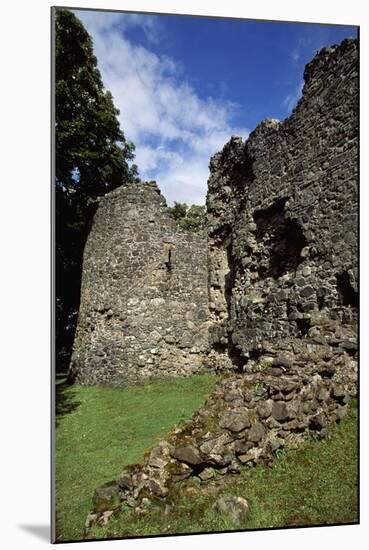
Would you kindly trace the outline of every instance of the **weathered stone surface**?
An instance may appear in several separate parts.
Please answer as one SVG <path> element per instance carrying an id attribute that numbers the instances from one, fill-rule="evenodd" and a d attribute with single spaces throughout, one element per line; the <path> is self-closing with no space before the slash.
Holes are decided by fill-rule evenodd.
<path id="1" fill-rule="evenodd" d="M 262 453 L 262 449 L 254 447 L 253 447 L 245 454 L 239 456 L 238 458 L 242 464 L 255 463 L 257 462 L 259 458 Z"/>
<path id="2" fill-rule="evenodd" d="M 178 490 L 170 490 L 190 476 L 202 476 L 210 487 L 213 482 L 208 467 L 213 466 L 219 476 L 238 472 L 243 465 L 252 466 L 263 460 L 269 463 L 276 449 L 296 447 L 312 435 L 324 437 L 333 423 L 340 421 L 347 412 L 349 400 L 356 396 L 357 278 L 356 222 L 357 210 L 357 42 L 347 39 L 341 45 L 322 50 L 306 68 L 303 96 L 290 118 L 282 123 L 272 120 L 262 122 L 245 142 L 235 137 L 211 160 L 208 198 L 208 271 L 209 311 L 207 317 L 194 310 L 184 317 L 191 331 L 199 330 L 196 319 L 205 319 L 210 348 L 199 353 L 190 351 L 201 347 L 175 331 L 162 332 L 156 320 L 152 326 L 147 354 L 142 354 L 143 369 L 149 356 L 151 373 L 157 372 L 163 359 L 180 350 L 189 361 L 201 356 L 214 371 L 234 371 L 219 381 L 210 397 L 185 426 L 175 430 L 152 449 L 146 461 L 123 472 L 116 483 L 120 500 L 137 509 L 145 498 L 174 504 Z M 142 322 L 140 298 L 132 295 L 126 303 L 120 321 L 129 325 L 136 314 Z M 96 311 L 105 316 L 104 327 L 97 325 L 104 332 L 114 318 L 114 304 L 103 306 L 98 302 Z M 169 315 L 163 293 L 157 292 L 149 298 L 151 306 Z M 178 295 L 171 303 L 171 313 L 180 326 L 183 312 Z M 92 521 L 97 521 L 110 508 L 111 495 L 103 492 L 101 510 Z M 105 348 L 96 352 L 98 358 L 107 359 Z M 128 342 L 137 342 L 137 333 L 130 333 Z M 92 367 L 88 376 L 94 381 Z M 154 319 L 150 312 L 148 324 Z M 207 303 L 207 292 L 202 298 Z"/>
<path id="3" fill-rule="evenodd" d="M 164 467 L 166 463 L 166 461 L 158 457 L 154 457 L 149 459 L 149 465 L 155 468 L 159 468 L 159 469 Z"/>
<path id="4" fill-rule="evenodd" d="M 250 426 L 250 420 L 247 412 L 244 408 L 243 410 L 232 410 L 226 411 L 220 415 L 219 422 L 219 427 L 224 428 L 231 430 L 233 432 L 239 432 Z"/>
<path id="5" fill-rule="evenodd" d="M 200 449 L 206 460 L 208 462 L 220 465 L 225 465 L 229 463 L 229 461 L 226 457 L 226 449 L 228 444 L 232 441 L 232 437 L 231 437 L 228 432 L 220 435 L 214 438 L 206 439 L 204 443 L 201 444 Z"/>
<path id="6" fill-rule="evenodd" d="M 124 185 L 101 198 L 84 251 L 80 310 L 69 377 L 82 384 L 126 385 L 155 376 L 187 376 L 203 370 L 203 359 L 208 347 L 208 308 L 206 236 L 204 232 L 194 233 L 181 229 L 167 211 L 166 202 L 154 182 Z"/>
<path id="7" fill-rule="evenodd" d="M 346 340 L 345 340 L 340 343 L 340 345 L 341 347 L 346 350 L 346 351 L 355 353 L 356 352 L 358 348 L 357 343 L 356 341 Z"/>
<path id="8" fill-rule="evenodd" d="M 281 442 L 275 435 L 271 434 L 267 436 L 266 447 L 267 452 L 272 453 L 273 453 L 278 449 L 281 447 Z"/>
<path id="9" fill-rule="evenodd" d="M 187 463 L 191 465 L 197 465 L 202 463 L 203 461 L 198 451 L 195 447 L 190 445 L 186 446 L 181 446 L 176 448 L 171 451 L 171 456 L 175 458 L 180 461 Z"/>
<path id="10" fill-rule="evenodd" d="M 262 423 L 257 423 L 253 425 L 252 425 L 248 433 L 248 440 L 251 442 L 258 443 L 265 435 L 265 429 Z"/>
<path id="11" fill-rule="evenodd" d="M 273 404 L 272 413 L 273 417 L 278 421 L 282 422 L 288 420 L 290 417 L 290 412 L 288 406 L 285 402 L 274 402 Z"/>
<path id="12" fill-rule="evenodd" d="M 225 515 L 229 517 L 235 524 L 239 524 L 243 520 L 246 518 L 250 510 L 247 500 L 241 497 L 235 496 L 223 496 L 218 499 L 215 503 L 213 507 L 215 511 L 221 515 Z"/>
<path id="13" fill-rule="evenodd" d="M 109 520 L 114 513 L 114 511 L 112 510 L 108 510 L 104 512 L 103 512 L 101 516 L 99 518 L 98 523 L 103 526 L 107 524 Z"/>
<path id="14" fill-rule="evenodd" d="M 127 474 L 128 473 L 123 472 L 121 476 L 118 478 L 117 482 L 120 488 L 122 489 L 126 489 L 128 490 L 132 488 L 133 486 L 132 480 L 132 476 Z"/>
<path id="15" fill-rule="evenodd" d="M 193 474 L 193 470 L 191 466 L 190 467 L 187 463 L 181 462 L 180 462 L 176 464 L 176 466 L 172 469 L 171 474 L 171 479 L 176 483 L 180 481 L 184 480 L 191 476 Z"/>
<path id="16" fill-rule="evenodd" d="M 269 417 L 272 413 L 273 405 L 273 400 L 269 399 L 270 400 L 263 401 L 257 406 L 256 410 L 260 418 L 264 419 Z"/>
<path id="17" fill-rule="evenodd" d="M 203 481 L 207 481 L 213 478 L 214 476 L 214 470 L 211 468 L 206 468 L 199 473 L 199 478 Z"/>
<path id="18" fill-rule="evenodd" d="M 273 361 L 272 365 L 276 366 L 277 367 L 291 368 L 292 366 L 292 361 L 287 358 L 283 356 L 277 356 Z"/>
<path id="19" fill-rule="evenodd" d="M 310 425 L 311 429 L 320 431 L 327 426 L 327 419 L 325 415 L 321 413 L 319 413 L 311 418 L 310 423 Z"/>
<path id="20" fill-rule="evenodd" d="M 214 350 L 213 364 L 230 359 L 238 369 L 249 368 L 248 357 L 274 354 L 275 358 L 266 373 L 281 376 L 284 370 L 298 368 L 291 353 L 294 340 L 305 339 L 308 353 L 315 354 L 317 343 L 339 347 L 354 356 L 357 327 L 357 276 L 358 100 L 358 53 L 356 40 L 345 40 L 339 45 L 322 51 L 305 67 L 303 95 L 292 115 L 284 121 L 268 120 L 262 122 L 245 141 L 235 136 L 211 159 L 207 201 L 209 233 L 209 263 L 211 334 Z M 331 367 L 320 365 L 321 371 L 326 376 L 332 375 Z M 221 349 L 228 350 L 227 358 Z"/>
<path id="21" fill-rule="evenodd" d="M 95 523 L 96 523 L 99 518 L 99 514 L 95 513 L 89 513 L 86 519 L 85 524 L 85 530 L 87 530 Z"/>
<path id="22" fill-rule="evenodd" d="M 253 446 L 253 443 L 250 441 L 243 440 L 239 440 L 235 442 L 235 451 L 236 455 L 243 455 L 247 453 Z"/>
<path id="23" fill-rule="evenodd" d="M 165 497 L 168 493 L 169 492 L 167 487 L 166 487 L 156 479 L 151 479 L 149 483 L 149 487 L 152 494 L 159 497 Z"/>
<path id="24" fill-rule="evenodd" d="M 109 482 L 97 488 L 94 493 L 93 500 L 93 512 L 103 512 L 107 511 L 114 510 L 120 507 L 120 499 L 119 488 L 117 482 L 113 481 L 114 482 Z"/>

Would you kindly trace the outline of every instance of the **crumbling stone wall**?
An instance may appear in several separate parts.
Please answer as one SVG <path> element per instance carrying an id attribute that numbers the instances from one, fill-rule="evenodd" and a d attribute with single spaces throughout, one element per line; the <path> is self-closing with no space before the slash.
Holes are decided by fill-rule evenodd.
<path id="1" fill-rule="evenodd" d="M 357 42 L 346 39 L 341 45 L 321 50 L 305 69 L 303 96 L 291 116 L 283 122 L 267 119 L 253 131 L 246 142 L 234 137 L 211 161 L 207 203 L 209 231 L 210 306 L 213 322 L 210 332 L 214 353 L 212 363 L 240 370 L 252 368 L 252 362 L 262 355 L 272 357 L 281 351 L 293 354 L 293 340 L 302 338 L 311 349 L 324 345 L 329 353 L 338 346 L 355 346 L 357 315 L 357 263 L 358 69 Z"/>
<path id="2" fill-rule="evenodd" d="M 331 425 L 343 418 L 356 394 L 357 366 L 357 183 L 357 103 L 357 42 L 346 39 L 341 45 L 324 49 L 306 66 L 303 96 L 290 118 L 282 123 L 272 120 L 261 123 L 245 142 L 235 137 L 212 159 L 207 202 L 209 227 L 208 238 L 210 334 L 211 349 L 207 362 L 216 370 L 230 370 L 205 403 L 182 428 L 176 429 L 148 453 L 143 464 L 127 467 L 117 479 L 96 489 L 86 529 L 93 523 L 104 523 L 126 503 L 140 512 L 152 502 L 176 502 L 179 484 L 196 475 L 201 483 L 210 483 L 225 474 L 238 473 L 243 464 L 269 463 L 277 449 L 294 447 L 313 434 L 324 437 Z"/>
<path id="3" fill-rule="evenodd" d="M 153 376 L 188 375 L 201 371 L 204 354 L 207 350 L 208 312 L 206 237 L 204 233 L 193 233 L 180 229 L 168 213 L 165 201 L 155 183 L 140 183 L 120 187 L 102 198 L 85 249 L 84 256 L 80 311 L 70 373 L 79 384 L 127 384 Z"/>
<path id="4" fill-rule="evenodd" d="M 184 492 L 188 478 L 195 476 L 201 484 L 216 482 L 225 474 L 239 474 L 243 465 L 253 466 L 258 463 L 269 464 L 277 450 L 285 448 L 295 448 L 312 433 L 317 437 L 325 437 L 333 423 L 341 420 L 346 414 L 350 400 L 355 394 L 355 385 L 344 385 L 339 371 L 328 374 L 318 367 L 319 362 L 310 362 L 303 377 L 298 366 L 285 368 L 285 374 L 277 376 L 271 371 L 262 371 L 228 377 L 221 381 L 207 401 L 184 427 L 175 430 L 151 449 L 143 465 L 133 465 L 127 468 L 114 480 L 96 489 L 93 498 L 92 508 L 85 525 L 87 530 L 94 523 L 105 524 L 114 513 L 118 513 L 123 502 L 140 513 L 152 504 L 166 503 L 176 505 L 179 491 Z M 336 381 L 332 384 L 332 375 Z"/>

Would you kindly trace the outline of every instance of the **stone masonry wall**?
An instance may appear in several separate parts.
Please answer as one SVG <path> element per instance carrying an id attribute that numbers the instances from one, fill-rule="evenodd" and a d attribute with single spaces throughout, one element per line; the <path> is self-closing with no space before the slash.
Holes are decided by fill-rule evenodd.
<path id="1" fill-rule="evenodd" d="M 357 315 L 357 282 L 358 92 L 358 58 L 356 40 L 345 40 L 341 45 L 321 50 L 305 69 L 303 96 L 291 116 L 283 122 L 267 119 L 253 131 L 245 143 L 239 138 L 232 138 L 222 151 L 212 158 L 207 201 L 209 233 L 210 305 L 213 323 L 210 330 L 215 364 L 238 370 L 252 368 L 253 361 L 262 356 L 271 359 L 278 351 L 294 354 L 293 341 L 302 338 L 310 350 L 323 345 L 329 354 L 339 347 L 355 348 Z"/>
<path id="2" fill-rule="evenodd" d="M 296 448 L 312 434 L 319 438 L 324 437 L 335 422 L 339 422 L 346 415 L 350 400 L 356 393 L 355 385 L 343 385 L 339 368 L 328 373 L 327 365 L 319 371 L 318 363 L 310 364 L 302 377 L 300 369 L 292 366 L 282 375 L 260 371 L 252 374 L 240 374 L 225 378 L 218 383 L 214 391 L 205 403 L 184 427 L 176 429 L 146 453 L 145 463 L 128 466 L 116 479 L 96 488 L 93 498 L 92 507 L 85 524 L 86 534 L 93 523 L 105 525 L 113 514 L 118 514 L 123 503 L 141 513 L 148 512 L 152 504 L 177 506 L 179 495 L 186 494 L 187 482 L 195 476 L 200 485 L 212 483 L 216 487 L 224 475 L 239 474 L 244 465 L 253 466 L 259 463 L 270 464 L 276 451 L 285 448 Z"/>
<path id="3" fill-rule="evenodd" d="M 321 50 L 306 68 L 303 96 L 290 118 L 283 123 L 273 120 L 262 122 L 245 142 L 235 137 L 212 159 L 207 203 L 209 227 L 208 246 L 210 328 L 209 332 L 211 348 L 207 361 L 216 370 L 229 370 L 203 405 L 183 427 L 174 430 L 146 454 L 143 464 L 129 466 L 114 480 L 96 489 L 85 529 L 95 523 L 103 524 L 126 503 L 140 513 L 146 513 L 153 503 L 177 504 L 178 494 L 185 494 L 187 479 L 195 476 L 200 485 L 213 483 L 226 474 L 238 474 L 244 465 L 251 466 L 261 461 L 269 463 L 278 449 L 295 447 L 312 435 L 324 438 L 332 425 L 343 418 L 357 392 L 357 209 L 358 61 L 356 40 L 344 40 L 341 45 Z"/>
<path id="4" fill-rule="evenodd" d="M 152 376 L 189 375 L 201 371 L 204 354 L 207 350 L 208 314 L 206 240 L 205 234 L 188 232 L 178 227 L 168 213 L 165 201 L 155 183 L 143 183 L 120 187 L 102 199 L 94 219 L 93 226 L 85 247 L 80 312 L 71 367 L 71 374 L 79 384 L 123 384 L 135 382 Z"/>

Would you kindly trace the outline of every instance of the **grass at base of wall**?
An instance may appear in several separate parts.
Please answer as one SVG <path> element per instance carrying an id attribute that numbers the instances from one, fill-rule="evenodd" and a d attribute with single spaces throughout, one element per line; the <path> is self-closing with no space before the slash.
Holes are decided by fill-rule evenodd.
<path id="1" fill-rule="evenodd" d="M 260 465 L 254 468 L 243 467 L 240 475 L 226 476 L 218 483 L 201 484 L 196 477 L 179 488 L 177 504 L 164 514 L 164 508 L 153 505 L 141 517 L 125 505 L 117 517 L 112 518 L 106 527 L 93 527 L 89 538 L 114 538 L 118 537 L 205 532 L 239 529 L 249 529 L 306 525 L 323 525 L 357 522 L 357 410 L 351 407 L 349 415 L 334 429 L 328 438 L 307 443 L 300 449 L 279 452 L 272 467 Z M 141 461 L 145 451 L 170 430 L 188 419 L 211 391 L 217 379 L 209 376 L 198 376 L 186 379 L 157 380 L 147 385 L 122 389 L 94 387 L 63 386 L 64 396 L 60 405 L 56 438 L 57 532 L 59 541 L 84 539 L 82 531 L 94 489 L 101 484 L 114 478 L 127 464 Z M 215 514 L 211 506 L 221 494 L 230 494 L 246 498 L 250 505 L 250 514 L 239 527 Z"/>
<path id="2" fill-rule="evenodd" d="M 197 478 L 193 478 L 186 487 L 181 489 L 175 506 L 165 514 L 163 507 L 154 504 L 144 515 L 140 516 L 127 506 L 123 506 L 121 514 L 111 519 L 107 526 L 103 527 L 94 526 L 88 538 L 101 538 L 132 537 L 150 535 L 212 532 L 269 528 L 358 523 L 357 426 L 357 411 L 352 409 L 347 416 L 326 439 L 308 442 L 298 449 L 279 452 L 271 468 L 261 464 L 253 468 L 243 467 L 240 474 L 228 476 L 216 487 L 216 482 L 201 484 Z M 214 503 L 221 495 L 233 495 L 245 498 L 250 505 L 250 512 L 247 518 L 237 526 L 229 518 L 216 514 L 212 508 Z"/>
<path id="3" fill-rule="evenodd" d="M 206 396 L 211 392 L 217 380 L 214 376 L 200 375 L 188 378 L 165 380 L 155 380 L 144 385 L 125 388 L 91 387 L 65 384 L 62 379 L 58 381 L 56 393 L 56 494 L 57 540 L 61 541 L 82 539 L 84 523 L 89 510 L 94 489 L 103 483 L 114 479 L 126 465 L 142 461 L 144 452 L 176 425 L 183 424 L 204 401 Z"/>

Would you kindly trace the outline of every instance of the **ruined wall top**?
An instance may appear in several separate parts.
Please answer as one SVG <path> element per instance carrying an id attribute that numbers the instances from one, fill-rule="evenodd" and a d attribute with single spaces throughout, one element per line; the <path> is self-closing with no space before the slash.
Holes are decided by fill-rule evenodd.
<path id="1" fill-rule="evenodd" d="M 165 200 L 155 182 L 124 185 L 101 199 L 85 249 L 84 256 L 80 311 L 71 368 L 74 378 L 80 383 L 126 384 L 142 380 L 152 376 L 189 375 L 202 369 L 202 359 L 207 347 L 208 312 L 206 238 L 205 233 L 191 233 L 180 228 L 168 212 Z"/>
<path id="2" fill-rule="evenodd" d="M 95 522 L 103 524 L 123 502 L 140 513 L 151 502 L 177 504 L 179 488 L 184 493 L 188 479 L 195 476 L 200 484 L 219 480 L 226 474 L 240 473 L 243 464 L 269 463 L 277 449 L 295 447 L 312 434 L 320 438 L 328 434 L 330 426 L 342 419 L 347 412 L 350 400 L 356 396 L 358 291 L 357 284 L 358 92 L 358 53 L 356 40 L 345 40 L 341 45 L 323 49 L 306 68 L 303 96 L 290 117 L 283 122 L 272 120 L 262 122 L 245 142 L 234 136 L 211 161 L 207 201 L 208 217 L 208 279 L 211 350 L 206 359 L 217 370 L 220 365 L 237 372 L 222 379 L 206 402 L 183 427 L 175 429 L 148 452 L 143 464 L 128 466 L 118 478 L 95 491 L 92 512 L 87 519 L 87 528 Z"/>
<path id="3" fill-rule="evenodd" d="M 164 198 L 155 183 L 125 185 L 102 198 L 85 248 L 81 295 L 81 305 L 71 371 L 80 383 L 122 383 L 159 375 L 184 375 L 197 372 L 205 365 L 217 371 L 252 369 L 255 360 L 262 356 L 271 361 L 281 352 L 292 356 L 300 343 L 309 354 L 320 353 L 329 356 L 346 345 L 355 352 L 357 313 L 357 229 L 358 47 L 356 41 L 349 39 L 339 45 L 321 50 L 305 69 L 303 95 L 290 117 L 282 122 L 272 119 L 261 122 L 245 142 L 235 136 L 211 159 L 207 201 L 208 235 L 190 233 L 181 229 L 169 215 Z"/>
<path id="4" fill-rule="evenodd" d="M 229 356 L 232 364 L 241 369 L 261 355 L 271 356 L 281 350 L 293 354 L 293 339 L 301 340 L 312 349 L 320 345 L 334 346 L 346 340 L 356 341 L 357 297 L 358 82 L 358 58 L 357 41 L 349 39 L 336 46 L 323 49 L 306 68 L 303 95 L 290 117 L 283 122 L 272 120 L 262 121 L 245 142 L 235 136 L 212 158 L 207 201 L 209 230 L 210 270 L 210 306 L 214 323 L 211 329 L 213 347 L 224 360 Z"/>

